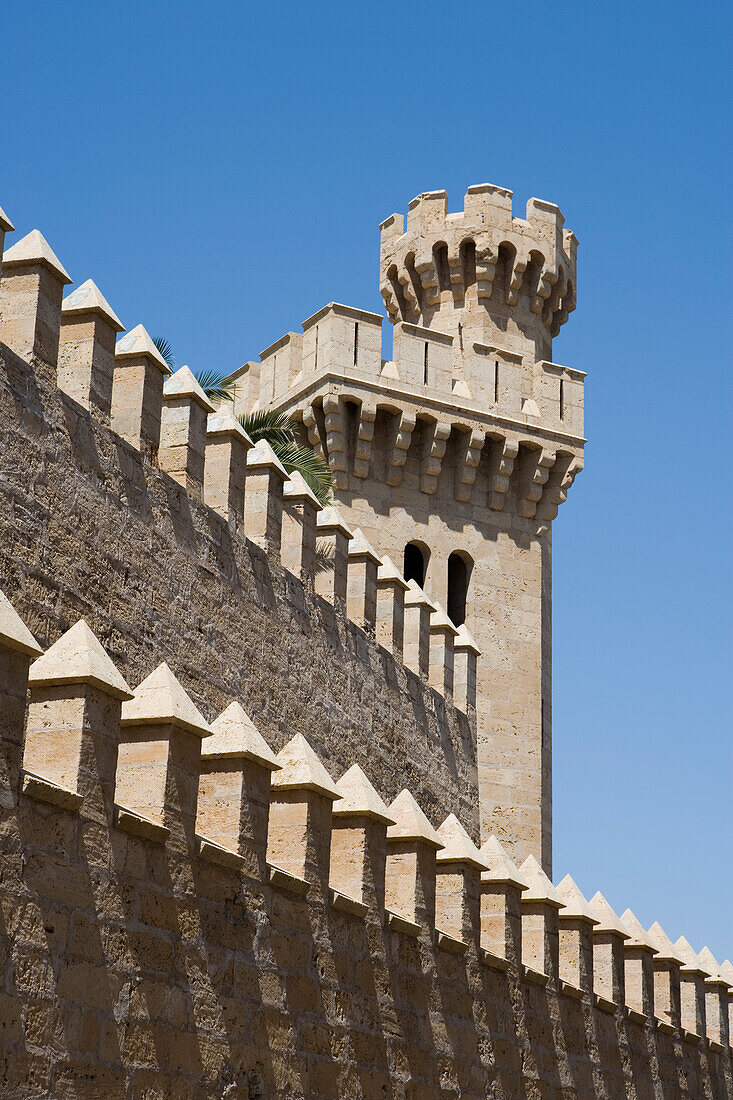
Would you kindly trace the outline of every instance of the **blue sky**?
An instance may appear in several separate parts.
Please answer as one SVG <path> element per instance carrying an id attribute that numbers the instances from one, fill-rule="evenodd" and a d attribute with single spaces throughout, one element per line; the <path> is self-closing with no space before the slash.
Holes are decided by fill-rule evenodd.
<path id="1" fill-rule="evenodd" d="M 332 299 L 379 311 L 377 223 L 423 190 L 447 188 L 451 209 L 460 208 L 467 185 L 487 181 L 513 189 L 518 214 L 531 194 L 558 203 L 579 240 L 578 308 L 554 344 L 554 360 L 586 370 L 586 464 L 554 526 L 555 878 L 570 870 L 588 897 L 600 888 L 619 912 L 629 904 L 646 926 L 657 918 L 674 940 L 683 932 L 698 950 L 706 942 L 719 958 L 733 955 L 731 633 L 730 378 L 727 354 L 730 305 L 730 132 L 725 121 L 728 23 L 723 3 L 465 4 L 80 4 L 17 4 L 4 30 L 0 202 L 20 232 L 40 227 L 77 283 L 93 276 L 125 324 L 165 334 L 190 366 L 234 369 Z"/>

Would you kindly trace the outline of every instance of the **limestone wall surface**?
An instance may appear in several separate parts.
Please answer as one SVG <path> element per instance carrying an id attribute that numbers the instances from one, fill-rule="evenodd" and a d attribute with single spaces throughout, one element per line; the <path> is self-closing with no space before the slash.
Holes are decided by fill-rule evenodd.
<path id="1" fill-rule="evenodd" d="M 454 817 L 435 831 L 407 790 L 387 807 L 364 773 L 353 767 L 336 785 L 302 734 L 294 736 L 276 757 L 235 703 L 209 726 L 165 663 L 132 692 L 88 626 L 78 622 L 43 656 L 8 604 L 0 606 L 0 696 L 3 720 L 0 749 L 0 1088 L 10 1100 L 18 1098 L 321 1098 L 613 1098 L 729 1098 L 733 1092 L 726 1018 L 711 1011 L 697 1034 L 680 1026 L 680 964 L 650 968 L 638 989 L 624 979 L 632 971 L 640 944 L 621 949 L 624 935 L 569 900 L 561 902 L 536 861 L 517 870 L 494 839 L 479 853 Z M 728 984 L 708 976 L 706 1006 L 726 1008 Z M 670 989 L 667 1014 L 659 997 Z"/>
<path id="2" fill-rule="evenodd" d="M 8 349 L 0 351 L 0 584 L 43 645 L 50 644 L 79 617 L 87 620 L 130 681 L 137 682 L 162 658 L 175 666 L 186 688 L 207 716 L 235 697 L 256 714 L 263 733 L 277 749 L 296 732 L 304 732 L 333 767 L 366 764 L 389 798 L 409 784 L 434 818 L 446 804 L 455 806 L 476 836 L 478 823 L 474 737 L 468 720 L 352 622 L 207 507 L 193 499 L 174 480 Z"/>

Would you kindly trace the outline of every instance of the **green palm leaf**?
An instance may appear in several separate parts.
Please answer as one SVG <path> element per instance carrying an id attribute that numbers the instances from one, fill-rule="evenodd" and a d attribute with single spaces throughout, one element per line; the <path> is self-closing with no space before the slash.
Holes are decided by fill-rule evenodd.
<path id="1" fill-rule="evenodd" d="M 193 372 L 199 384 L 208 398 L 216 398 L 231 402 L 235 400 L 237 389 L 236 384 L 220 372 L 213 369 L 205 369 Z"/>
<path id="2" fill-rule="evenodd" d="M 302 476 L 322 506 L 328 505 L 332 499 L 332 477 L 329 465 L 310 448 L 299 445 L 296 439 L 296 424 L 286 413 L 273 410 L 259 410 L 239 417 L 239 422 L 255 443 L 263 439 L 268 442 L 288 473 L 298 471 Z"/>
<path id="3" fill-rule="evenodd" d="M 267 409 L 239 416 L 239 422 L 255 443 L 264 438 L 275 449 L 276 444 L 285 446 L 291 444 L 295 444 L 295 424 L 286 413 Z"/>
<path id="4" fill-rule="evenodd" d="M 288 473 L 298 471 L 302 476 L 322 506 L 328 505 L 332 499 L 332 479 L 331 472 L 327 464 L 315 454 L 313 450 L 299 446 L 296 442 L 292 444 L 273 446 L 274 451 Z"/>
<path id="5" fill-rule="evenodd" d="M 153 337 L 153 343 L 171 372 L 175 371 L 176 367 L 176 363 L 171 344 L 165 337 L 159 336 Z"/>

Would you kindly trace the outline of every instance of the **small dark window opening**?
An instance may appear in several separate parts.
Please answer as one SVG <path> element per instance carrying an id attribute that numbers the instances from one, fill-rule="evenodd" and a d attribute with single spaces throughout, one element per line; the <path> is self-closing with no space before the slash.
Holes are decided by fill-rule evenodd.
<path id="1" fill-rule="evenodd" d="M 494 403 L 497 404 L 499 400 L 499 362 L 495 360 L 494 367 Z"/>
<path id="2" fill-rule="evenodd" d="M 422 550 L 415 544 L 409 543 L 405 546 L 404 555 L 404 559 L 403 574 L 406 581 L 414 580 L 421 588 L 424 586 L 425 574 L 425 559 Z"/>
<path id="3" fill-rule="evenodd" d="M 449 617 L 456 626 L 462 625 L 466 618 L 466 608 L 470 571 L 468 563 L 461 554 L 454 552 L 449 556 L 448 565 L 447 608 Z"/>
<path id="4" fill-rule="evenodd" d="M 318 330 L 318 326 L 316 326 L 315 335 L 315 345 L 314 366 L 314 370 L 318 369 L 317 368 L 318 362 L 318 336 L 319 338 Z"/>
<path id="5" fill-rule="evenodd" d="M 358 322 L 355 322 L 354 329 L 354 336 L 353 359 L 354 366 L 358 365 L 357 364 L 358 352 L 358 334 L 359 326 Z"/>
<path id="6" fill-rule="evenodd" d="M 424 384 L 428 385 L 428 367 L 429 349 L 429 345 L 427 341 L 425 341 L 424 346 Z"/>
<path id="7" fill-rule="evenodd" d="M 560 378 L 559 387 L 559 417 L 561 421 L 564 420 L 564 380 Z"/>

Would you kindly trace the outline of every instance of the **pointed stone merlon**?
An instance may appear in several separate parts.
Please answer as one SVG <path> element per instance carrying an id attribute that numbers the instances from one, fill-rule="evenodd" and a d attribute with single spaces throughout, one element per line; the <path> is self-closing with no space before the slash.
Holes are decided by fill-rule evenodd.
<path id="1" fill-rule="evenodd" d="M 354 536 L 353 532 L 344 521 L 337 507 L 332 504 L 321 510 L 317 516 L 317 537 L 326 540 L 325 544 L 328 549 L 332 548 L 332 568 L 323 568 L 318 570 L 315 580 L 316 592 L 333 603 L 337 607 L 345 611 L 347 598 L 349 559 L 349 545 Z"/>
<path id="2" fill-rule="evenodd" d="M 437 691 L 446 697 L 452 697 L 454 688 L 454 648 L 458 630 L 442 609 L 440 604 L 436 603 L 430 619 L 430 650 L 429 683 Z"/>
<path id="3" fill-rule="evenodd" d="M 72 281 L 65 269 L 39 230 L 33 230 L 4 253 L 0 283 L 0 340 L 26 361 L 34 363 L 41 374 L 51 383 L 56 383 L 63 288 Z"/>
<path id="4" fill-rule="evenodd" d="M 589 901 L 589 909 L 598 922 L 593 929 L 593 949 L 594 983 L 595 992 L 606 1000 L 618 1005 L 625 1005 L 625 975 L 624 942 L 630 937 L 619 918 L 603 895 L 598 891 Z"/>
<path id="5" fill-rule="evenodd" d="M 0 278 L 2 274 L 2 267 L 5 237 L 6 233 L 13 232 L 15 227 L 5 213 L 1 206 L 0 208 Z"/>
<path id="6" fill-rule="evenodd" d="M 195 850 L 195 828 L 202 739 L 211 736 L 211 729 L 167 664 L 163 662 L 136 688 L 132 699 L 124 703 L 122 709 L 122 726 L 117 773 L 115 799 L 119 806 L 169 831 L 171 844 L 181 849 Z"/>
<path id="7" fill-rule="evenodd" d="M 558 912 L 565 905 L 534 855 L 530 855 L 519 867 L 519 875 L 524 881 L 527 888 L 521 895 L 522 931 L 522 960 L 524 965 L 555 980 L 559 977 L 559 935 Z"/>
<path id="8" fill-rule="evenodd" d="M 729 980 L 722 974 L 720 966 L 708 947 L 703 947 L 698 956 L 699 962 L 706 973 L 704 984 L 705 998 L 706 1035 L 709 1040 L 727 1049 L 730 1044 L 729 1019 L 729 995 L 731 988 Z"/>
<path id="9" fill-rule="evenodd" d="M 514 864 L 495 835 L 490 835 L 481 847 L 480 851 L 489 868 L 481 874 L 481 946 L 490 953 L 506 960 L 509 966 L 515 973 L 519 972 L 522 961 L 522 927 L 521 894 L 527 887 Z"/>
<path id="10" fill-rule="evenodd" d="M 384 908 L 386 849 L 386 830 L 394 821 L 385 804 L 360 767 L 354 764 L 335 785 L 340 797 L 333 805 L 330 874 L 330 885 L 342 894 L 354 899 L 381 914 Z"/>
<path id="11" fill-rule="evenodd" d="M 733 1047 L 733 963 L 727 958 L 721 965 L 720 970 L 721 976 L 725 979 L 729 986 L 727 995 L 728 1005 L 728 1037 L 729 1045 Z"/>
<path id="12" fill-rule="evenodd" d="M 385 556 L 378 567 L 377 580 L 376 635 L 377 642 L 393 653 L 396 658 L 402 661 L 404 644 L 405 596 L 408 586 L 404 578 L 390 558 Z"/>
<path id="13" fill-rule="evenodd" d="M 18 793 L 22 760 L 28 677 L 30 662 L 42 652 L 31 633 L 6 596 L 0 590 L 0 716 L 0 808 L 8 809 L 16 804 Z"/>
<path id="14" fill-rule="evenodd" d="M 360 528 L 357 528 L 349 545 L 347 597 L 347 614 L 350 619 L 365 630 L 373 632 L 375 628 L 376 616 L 378 571 L 381 561 L 379 557 Z"/>
<path id="15" fill-rule="evenodd" d="M 111 424 L 113 430 L 152 460 L 156 459 L 160 443 L 163 390 L 164 380 L 170 372 L 166 364 L 144 327 L 140 324 L 118 339 L 115 350 L 115 363 L 112 393 Z"/>
<path id="16" fill-rule="evenodd" d="M 436 855 L 436 928 L 457 940 L 480 946 L 481 873 L 488 870 L 487 863 L 456 816 L 451 813 L 437 830 L 437 835 L 444 847 Z"/>
<path id="17" fill-rule="evenodd" d="M 284 567 L 307 583 L 312 583 L 315 575 L 316 559 L 317 517 L 321 507 L 314 493 L 299 471 L 293 471 L 283 487 L 283 515 L 281 545 L 281 559 Z"/>
<path id="18" fill-rule="evenodd" d="M 107 423 L 110 418 L 115 360 L 115 343 L 118 334 L 125 330 L 115 312 L 90 278 L 68 295 L 62 302 L 58 366 L 58 386 L 87 409 L 95 410 Z"/>
<path id="19" fill-rule="evenodd" d="M 281 769 L 273 774 L 267 856 L 270 864 L 313 886 L 323 894 L 328 890 L 329 880 L 333 804 L 340 796 L 335 784 L 306 738 L 299 734 L 292 738 L 276 757 Z"/>
<path id="20" fill-rule="evenodd" d="M 435 925 L 436 853 L 443 845 L 435 830 L 410 792 L 404 789 L 389 806 L 389 812 L 395 823 L 387 829 L 387 853 L 385 887 L 385 907 L 399 917 L 431 933 Z"/>
<path id="21" fill-rule="evenodd" d="M 233 702 L 211 723 L 212 735 L 202 741 L 196 830 L 199 835 L 236 854 L 242 859 L 244 872 L 261 881 L 265 881 L 271 774 L 280 768 L 278 761 L 249 716 L 238 702 Z"/>
<path id="22" fill-rule="evenodd" d="M 630 909 L 626 909 L 620 918 L 621 924 L 630 937 L 623 944 L 624 956 L 625 989 L 626 1001 L 629 1006 L 651 1019 L 655 1016 L 655 988 L 653 960 L 658 951 L 650 943 L 644 928 Z"/>
<path id="23" fill-rule="evenodd" d="M 191 498 L 197 500 L 203 500 L 204 470 L 208 416 L 214 412 L 214 408 L 188 366 L 183 366 L 165 380 L 163 390 L 160 447 L 158 459 L 160 467 L 183 486 Z"/>
<path id="24" fill-rule="evenodd" d="M 34 662 L 29 671 L 30 696 L 23 763 L 25 774 L 24 789 L 29 787 L 29 775 L 40 778 L 59 790 L 78 796 L 86 801 L 85 813 L 106 824 L 111 818 L 122 702 L 133 698 L 130 689 L 97 638 L 84 620 L 80 620 Z"/>
<path id="25" fill-rule="evenodd" d="M 707 975 L 696 953 L 683 935 L 674 943 L 674 949 L 684 964 L 680 969 L 680 1008 L 681 1026 L 688 1032 L 702 1036 L 706 1034 L 706 999 L 705 980 Z"/>
<path id="26" fill-rule="evenodd" d="M 245 531 L 247 538 L 261 547 L 274 560 L 279 560 L 281 547 L 283 516 L 283 490 L 288 474 L 271 447 L 265 440 L 260 440 L 248 451 L 245 502 Z"/>
<path id="27" fill-rule="evenodd" d="M 476 707 L 477 663 L 481 652 L 466 625 L 462 624 L 459 628 L 454 640 L 454 686 L 453 693 L 455 706 L 466 713 L 474 712 Z"/>
<path id="28" fill-rule="evenodd" d="M 207 420 L 204 474 L 204 502 L 227 520 L 234 530 L 243 529 L 244 519 L 247 464 L 247 455 L 254 443 L 229 408 L 208 416 Z"/>
<path id="29" fill-rule="evenodd" d="M 680 1018 L 680 969 L 683 964 L 681 958 L 659 923 L 655 922 L 646 932 L 647 939 L 657 951 L 653 959 L 654 979 L 654 992 L 655 1016 L 675 1027 L 679 1026 Z"/>
<path id="30" fill-rule="evenodd" d="M 591 993 L 594 985 L 593 964 L 593 937 L 592 930 L 597 921 L 590 911 L 587 901 L 570 875 L 566 875 L 554 890 L 564 906 L 558 913 L 559 953 L 559 975 L 561 979 L 577 989 Z"/>
<path id="31" fill-rule="evenodd" d="M 430 668 L 430 618 L 436 607 L 415 580 L 409 580 L 405 595 L 404 658 L 405 664 L 421 677 L 428 679 Z"/>

